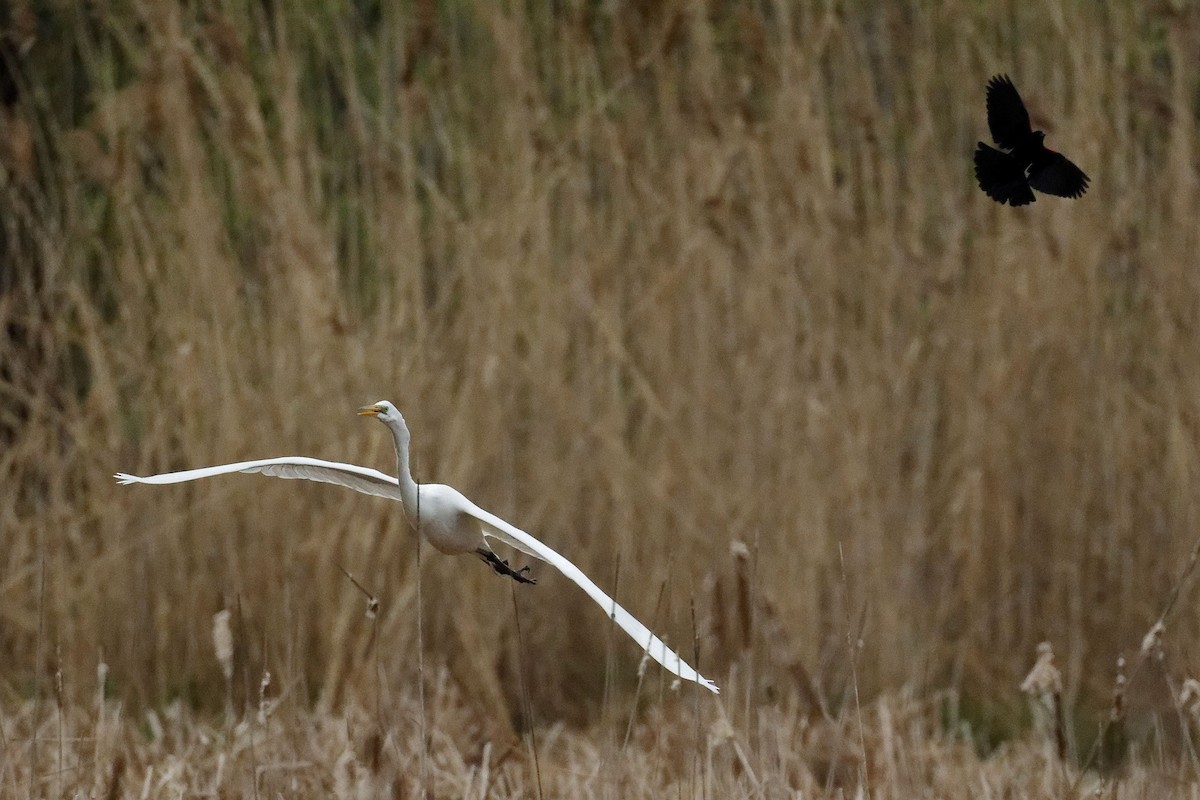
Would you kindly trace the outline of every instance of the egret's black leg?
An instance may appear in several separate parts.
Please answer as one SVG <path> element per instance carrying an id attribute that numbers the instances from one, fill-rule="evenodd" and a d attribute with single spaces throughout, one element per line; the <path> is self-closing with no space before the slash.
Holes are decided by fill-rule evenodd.
<path id="1" fill-rule="evenodd" d="M 494 552 L 489 549 L 480 547 L 476 551 L 481 559 L 490 565 L 498 574 L 508 576 L 521 583 L 536 584 L 536 579 L 529 577 L 525 574 L 531 569 L 528 565 L 516 570 L 512 569 L 507 560 L 500 559 Z"/>

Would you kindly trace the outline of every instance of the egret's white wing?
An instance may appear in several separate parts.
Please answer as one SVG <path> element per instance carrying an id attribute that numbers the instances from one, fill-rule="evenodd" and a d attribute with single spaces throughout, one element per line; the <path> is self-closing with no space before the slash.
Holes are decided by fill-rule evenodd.
<path id="1" fill-rule="evenodd" d="M 684 679 L 693 681 L 715 693 L 720 693 L 717 685 L 700 674 L 646 627 L 599 588 L 591 579 L 569 560 L 534 537 L 468 501 L 466 511 L 480 521 L 485 535 L 495 538 L 516 549 L 550 564 L 574 582 L 605 610 L 609 617 L 629 635 L 656 661 L 669 671 Z"/>
<path id="2" fill-rule="evenodd" d="M 370 468 L 306 457 L 282 457 L 278 458 L 256 460 L 142 477 L 121 473 L 114 476 L 121 484 L 139 483 L 150 484 L 172 484 L 236 472 L 255 473 L 288 479 L 302 479 L 339 485 L 364 493 L 398 500 L 402 499 L 396 478 Z"/>

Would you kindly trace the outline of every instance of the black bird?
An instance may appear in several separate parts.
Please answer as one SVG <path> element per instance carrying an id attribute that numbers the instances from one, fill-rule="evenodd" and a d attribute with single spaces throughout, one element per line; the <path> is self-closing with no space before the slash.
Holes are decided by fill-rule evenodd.
<path id="1" fill-rule="evenodd" d="M 1087 175 L 1063 155 L 1044 146 L 1045 132 L 1032 130 L 1029 115 L 1015 87 L 1007 75 L 996 75 L 988 82 L 986 102 L 989 128 L 993 139 L 1002 150 L 997 150 L 979 141 L 974 156 L 975 174 L 981 189 L 997 202 L 1014 206 L 1024 205 L 1035 201 L 1033 190 L 1068 198 L 1078 198 L 1086 191 L 1089 181 Z"/>

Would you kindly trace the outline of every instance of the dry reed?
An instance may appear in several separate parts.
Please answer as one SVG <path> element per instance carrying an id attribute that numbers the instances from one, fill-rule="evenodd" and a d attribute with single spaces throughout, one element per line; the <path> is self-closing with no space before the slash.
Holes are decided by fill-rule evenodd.
<path id="1" fill-rule="evenodd" d="M 270 672 L 280 717 L 310 727 L 320 746 L 275 736 L 258 756 L 263 786 L 335 761 L 346 787 L 378 780 L 321 714 L 376 698 L 408 710 L 417 676 L 414 546 L 395 505 L 332 488 L 240 476 L 169 488 L 116 488 L 112 471 L 148 472 L 299 453 L 392 469 L 388 438 L 352 415 L 357 406 L 386 396 L 411 420 L 417 479 L 447 482 L 557 547 L 604 584 L 621 564 L 619 599 L 677 645 L 692 641 L 691 605 L 706 609 L 735 539 L 751 543 L 752 587 L 724 597 L 743 616 L 699 621 L 701 658 L 725 669 L 735 738 L 800 697 L 789 727 L 842 725 L 849 691 L 952 692 L 974 740 L 989 747 L 1024 725 L 1018 687 L 1036 643 L 1052 641 L 1069 708 L 1085 728 L 1106 711 L 1114 662 L 1156 618 L 1200 525 L 1200 369 L 1196 112 L 1200 11 L 1188 4 L 958 3 L 920 4 L 492 4 L 211 3 L 12 4 L 6 25 L 0 185 L 0 702 L 11 737 L 30 736 L 46 721 L 30 707 L 63 675 L 62 745 L 96 727 L 133 725 L 82 710 L 91 692 L 76 679 L 104 662 L 113 709 L 172 709 L 169 751 L 196 755 L 196 773 L 115 741 L 63 782 L 116 796 L 177 780 L 204 791 L 243 751 L 185 709 L 255 708 L 254 677 Z M 445 762 L 527 718 L 588 724 L 610 676 L 622 694 L 636 691 L 636 651 L 620 642 L 607 660 L 604 617 L 565 581 L 548 574 L 522 594 L 520 643 L 502 581 L 476 563 L 430 555 L 422 564 L 434 770 L 480 775 Z M 983 83 L 998 71 L 1013 74 L 1037 121 L 1094 179 L 1085 198 L 1001 209 L 972 186 L 969 153 L 984 132 Z M 563 774 L 546 764 L 596 765 L 587 738 L 542 734 L 548 797 Z M 971 757 L 924 743 L 948 764 L 897 750 L 893 766 L 914 789 Z M 209 650 L 212 615 L 235 606 L 236 676 L 227 680 Z M 651 672 L 640 693 L 682 732 L 695 712 Z M 746 751 L 760 783 L 793 769 L 787 743 L 773 738 Z M 1169 627 L 1167 675 L 1200 636 L 1196 615 L 1179 614 Z M 621 787 L 671 787 L 656 740 Z M 714 791 L 734 782 L 730 748 L 697 744 Z M 1171 711 L 1179 698 L 1129 690 L 1123 713 Z M 1016 747 L 978 769 L 1019 762 L 1041 775 L 1040 755 Z M 0 783 L 32 781 L 20 757 L 3 758 Z M 379 603 L 368 621 L 342 564 Z M 861 638 L 851 687 L 846 637 Z M 531 711 L 523 711 L 518 671 L 525 670 Z"/>

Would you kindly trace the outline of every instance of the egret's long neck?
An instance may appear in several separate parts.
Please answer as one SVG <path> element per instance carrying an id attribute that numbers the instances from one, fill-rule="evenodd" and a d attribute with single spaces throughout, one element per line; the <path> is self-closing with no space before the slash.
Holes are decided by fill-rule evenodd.
<path id="1" fill-rule="evenodd" d="M 388 426 L 393 436 L 397 455 L 397 476 L 404 506 L 406 515 L 411 522 L 415 525 L 419 513 L 418 498 L 418 485 L 411 475 L 409 458 L 410 438 L 410 433 L 402 417 L 394 422 L 388 421 Z"/>

